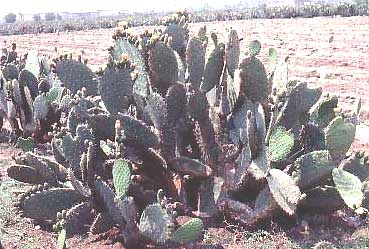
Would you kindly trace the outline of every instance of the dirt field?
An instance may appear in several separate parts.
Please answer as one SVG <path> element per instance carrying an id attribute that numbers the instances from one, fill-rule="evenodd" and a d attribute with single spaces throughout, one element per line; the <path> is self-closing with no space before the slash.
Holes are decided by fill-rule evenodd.
<path id="1" fill-rule="evenodd" d="M 369 17 L 362 17 L 340 18 L 332 18 L 258 20 L 206 23 L 208 30 L 218 33 L 219 39 L 224 41 L 226 37 L 226 29 L 232 27 L 238 31 L 240 37 L 244 38 L 241 44 L 245 53 L 249 42 L 256 39 L 260 41 L 263 47 L 260 57 L 267 64 L 267 52 L 270 47 L 276 48 L 281 58 L 289 55 L 290 69 L 290 77 L 304 80 L 313 86 L 321 86 L 324 90 L 337 94 L 345 109 L 349 107 L 359 95 L 363 101 L 362 116 L 362 124 L 358 126 L 357 137 L 354 147 L 368 150 L 369 146 L 369 93 L 369 21 Z M 286 232 L 278 229 L 267 232 L 260 232 L 250 233 L 246 231 L 241 231 L 235 226 L 225 223 L 219 224 L 220 228 L 212 228 L 206 232 L 203 243 L 219 244 L 223 247 L 192 247 L 196 248 L 308 248 L 317 241 L 325 239 L 335 242 L 351 241 L 354 229 L 341 227 L 334 222 L 327 227 L 320 227 L 310 231 L 306 231 L 299 227 Z M 17 151 L 8 145 L 0 144 L 0 240 L 6 248 L 55 248 L 56 234 L 46 232 L 29 222 L 14 215 L 13 202 L 17 193 L 23 192 L 26 186 L 6 178 L 6 169 L 9 165 L 11 154 Z M 44 54 L 55 55 L 54 48 L 57 47 L 59 52 L 77 52 L 84 51 L 91 67 L 96 69 L 105 63 L 107 56 L 107 48 L 112 45 L 111 30 L 95 30 L 87 31 L 53 34 L 31 35 L 0 37 L 0 41 L 16 42 L 19 50 L 22 54 L 28 50 L 37 50 Z M 100 240 L 95 238 L 86 239 L 82 244 L 80 237 L 68 242 L 71 248 L 124 248 L 118 244 L 103 247 L 100 243 L 91 243 Z M 369 230 L 362 229 L 355 232 L 354 236 L 368 238 Z M 199 27 L 205 23 L 190 25 L 191 33 L 197 33 Z M 103 238 L 103 243 L 109 238 Z M 368 248 L 366 243 L 363 248 Z M 333 40 L 329 42 L 331 35 Z"/>

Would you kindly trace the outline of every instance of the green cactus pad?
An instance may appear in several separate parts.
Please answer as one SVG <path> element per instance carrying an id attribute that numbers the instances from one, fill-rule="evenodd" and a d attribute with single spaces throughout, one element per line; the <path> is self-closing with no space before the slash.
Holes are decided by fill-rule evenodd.
<path id="1" fill-rule="evenodd" d="M 173 50 L 162 42 L 156 42 L 149 51 L 149 55 L 148 62 L 150 70 L 150 77 L 153 87 L 157 89 L 164 97 L 169 87 L 174 84 L 178 82 L 178 65 L 176 56 Z"/>
<path id="2" fill-rule="evenodd" d="M 31 167 L 24 165 L 11 165 L 7 170 L 7 174 L 9 177 L 21 182 L 33 184 L 42 184 L 46 181 L 45 180 L 41 174 L 35 169 Z"/>
<path id="3" fill-rule="evenodd" d="M 210 107 L 207 99 L 205 94 L 199 91 L 196 91 L 188 97 L 188 111 L 191 117 L 201 122 L 209 117 L 209 109 Z"/>
<path id="4" fill-rule="evenodd" d="M 286 159 L 292 149 L 294 145 L 294 138 L 293 134 L 287 131 L 286 131 L 284 127 L 276 127 L 272 132 L 270 137 L 268 149 L 269 153 L 269 159 L 273 162 L 275 162 L 280 161 Z"/>
<path id="5" fill-rule="evenodd" d="M 91 196 L 91 189 L 90 191 L 89 187 L 84 186 L 75 176 L 72 170 L 70 169 L 68 169 L 68 177 L 70 181 L 73 188 L 83 196 L 88 198 L 89 197 Z"/>
<path id="6" fill-rule="evenodd" d="M 297 205 L 300 199 L 301 193 L 299 187 L 295 183 L 291 177 L 282 171 L 278 169 L 272 169 L 268 172 L 271 174 L 267 177 L 268 184 L 273 197 L 278 204 L 287 214 L 292 215 L 295 213 Z"/>
<path id="7" fill-rule="evenodd" d="M 334 181 L 336 187 L 342 198 L 345 202 L 347 206 L 353 209 L 359 208 L 363 200 L 362 184 L 359 178 L 352 174 L 348 172 L 341 169 L 335 168 L 332 172 L 333 181 Z"/>
<path id="8" fill-rule="evenodd" d="M 330 153 L 333 159 L 344 157 L 347 152 L 351 146 L 352 142 L 353 142 L 355 137 L 356 127 L 351 123 L 345 120 L 341 117 L 337 117 L 332 120 L 325 130 L 325 138 L 326 146 Z"/>
<path id="9" fill-rule="evenodd" d="M 202 79 L 204 73 L 205 59 L 205 50 L 200 39 L 195 37 L 191 37 L 187 45 L 186 56 L 187 68 L 189 79 L 189 81 L 191 84 L 195 89 L 199 89 Z"/>
<path id="10" fill-rule="evenodd" d="M 66 229 L 62 229 L 59 234 L 58 237 L 58 242 L 57 240 L 58 248 L 59 249 L 65 249 L 66 247 L 66 238 L 67 236 Z"/>
<path id="11" fill-rule="evenodd" d="M 268 79 L 265 68 L 261 61 L 257 58 L 252 56 L 244 59 L 239 66 L 240 71 L 238 71 L 239 75 L 235 75 L 235 77 L 239 77 L 240 82 L 241 90 L 251 101 L 255 102 L 259 102 L 263 103 L 267 101 L 267 98 L 271 91 L 272 86 Z"/>
<path id="12" fill-rule="evenodd" d="M 115 160 L 112 172 L 113 176 L 113 181 L 116 194 L 116 195 L 118 199 L 122 199 L 126 194 L 128 190 L 129 184 L 130 186 L 131 177 L 131 173 L 129 164 L 126 160 L 122 159 L 119 159 Z"/>
<path id="13" fill-rule="evenodd" d="M 277 90 L 276 93 L 277 95 L 281 95 L 287 92 L 288 80 L 289 76 L 288 71 L 288 64 L 284 59 L 277 64 L 276 63 L 275 68 L 273 72 L 271 80 L 272 82 L 272 89 L 276 89 Z M 272 60 L 272 58 L 269 59 Z"/>
<path id="14" fill-rule="evenodd" d="M 225 49 L 224 44 L 218 44 L 214 49 L 209 56 L 209 57 L 206 63 L 204 71 L 204 75 L 202 83 L 200 87 L 201 91 L 205 93 L 209 92 L 212 89 L 217 85 L 219 85 L 221 76 L 222 74 L 224 63 Z"/>
<path id="15" fill-rule="evenodd" d="M 306 189 L 311 188 L 318 185 L 327 180 L 330 176 L 332 171 L 336 166 L 333 160 L 332 161 L 328 151 L 324 150 L 322 151 L 316 151 L 308 153 L 304 155 L 297 159 L 295 163 L 297 171 L 294 178 L 301 189 Z"/>
<path id="16" fill-rule="evenodd" d="M 21 206 L 25 216 L 32 219 L 41 221 L 54 220 L 58 212 L 60 212 L 65 209 L 69 209 L 78 203 L 82 202 L 84 199 L 78 192 L 72 189 L 66 188 L 56 188 L 36 193 L 27 198 L 22 201 Z"/>
<path id="17" fill-rule="evenodd" d="M 102 99 L 107 110 L 112 114 L 116 114 L 119 112 L 123 113 L 124 111 L 128 109 L 130 103 L 130 99 L 133 93 L 133 83 L 130 70 L 126 68 L 107 67 L 105 70 L 103 75 L 100 80 L 98 87 Z"/>
<path id="18" fill-rule="evenodd" d="M 8 81 L 15 79 L 18 79 L 19 73 L 19 72 L 16 66 L 14 65 L 9 64 L 3 68 L 2 73 L 5 79 Z"/>
<path id="19" fill-rule="evenodd" d="M 249 53 L 251 57 L 253 57 L 259 54 L 261 50 L 261 44 L 258 40 L 254 40 L 250 42 L 249 47 Z"/>
<path id="20" fill-rule="evenodd" d="M 196 177 L 207 177 L 211 175 L 212 173 L 212 169 L 208 166 L 195 159 L 193 159 L 185 157 L 176 157 L 170 161 L 170 164 L 174 169 L 182 174 L 187 174 Z"/>
<path id="21" fill-rule="evenodd" d="M 95 79 L 96 77 L 92 70 L 82 63 L 74 60 L 61 60 L 56 62 L 55 72 L 61 81 L 70 90 L 74 93 L 76 93 L 84 87 L 87 89 L 87 95 L 97 95 L 97 84 Z"/>
<path id="22" fill-rule="evenodd" d="M 142 234 L 146 237 L 158 243 L 163 243 L 167 241 L 170 237 L 170 232 L 171 234 L 170 228 L 172 225 L 172 219 L 166 212 L 159 204 L 154 204 L 146 207 L 142 214 L 140 218 L 139 229 Z"/>
<path id="23" fill-rule="evenodd" d="M 204 229 L 202 220 L 198 218 L 193 218 L 187 222 L 180 227 L 172 234 L 171 239 L 173 241 L 179 243 L 185 243 L 189 242 L 194 241 L 199 238 Z"/>
<path id="24" fill-rule="evenodd" d="M 35 143 L 33 138 L 29 137 L 25 139 L 26 138 L 19 137 L 17 141 L 17 147 L 21 148 L 23 152 L 27 152 L 28 151 L 33 152 L 33 151 L 35 147 Z"/>
<path id="25" fill-rule="evenodd" d="M 35 118 L 41 120 L 41 119 L 45 119 L 49 110 L 49 105 L 47 100 L 45 96 L 43 95 L 38 95 L 35 99 L 33 103 L 34 115 Z"/>
<path id="26" fill-rule="evenodd" d="M 226 65 L 228 72 L 232 78 L 234 77 L 234 73 L 238 66 L 240 54 L 240 40 L 238 36 L 237 31 L 232 29 L 229 33 L 228 37 L 228 41 L 226 45 L 225 54 Z"/>

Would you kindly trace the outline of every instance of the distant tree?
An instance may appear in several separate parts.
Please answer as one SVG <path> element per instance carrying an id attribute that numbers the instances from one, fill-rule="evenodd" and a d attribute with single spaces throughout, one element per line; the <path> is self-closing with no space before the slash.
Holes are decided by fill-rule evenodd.
<path id="1" fill-rule="evenodd" d="M 4 20 L 5 18 L 5 23 L 15 23 L 16 21 L 16 14 L 12 13 L 8 13 L 5 17 Z"/>
<path id="2" fill-rule="evenodd" d="M 56 17 L 57 20 L 60 21 L 62 20 L 62 16 L 59 14 L 57 14 Z"/>
<path id="3" fill-rule="evenodd" d="M 36 14 L 33 16 L 33 20 L 36 22 L 40 22 L 41 21 L 41 17 L 40 14 Z"/>
<path id="4" fill-rule="evenodd" d="M 368 6 L 369 5 L 369 1 L 367 0 L 354 0 L 354 3 L 358 5 L 367 5 Z"/>
<path id="5" fill-rule="evenodd" d="M 46 13 L 45 16 L 45 20 L 48 21 L 52 21 L 56 19 L 56 15 L 53 13 Z"/>

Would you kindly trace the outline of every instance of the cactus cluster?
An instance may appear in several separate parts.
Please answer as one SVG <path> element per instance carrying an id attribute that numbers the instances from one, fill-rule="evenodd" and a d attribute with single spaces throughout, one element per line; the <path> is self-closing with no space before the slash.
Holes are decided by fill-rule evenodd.
<path id="1" fill-rule="evenodd" d="M 61 116 L 49 133 L 54 159 L 42 157 L 34 153 L 27 140 L 19 139 L 18 143 L 28 152 L 14 158 L 14 164 L 8 170 L 9 176 L 19 181 L 35 184 L 31 190 L 20 196 L 18 205 L 21 214 L 32 219 L 54 223 L 54 229 L 60 231 L 60 241 L 76 232 L 86 222 L 91 233 L 101 233 L 117 225 L 125 245 L 132 246 L 141 243 L 186 243 L 196 240 L 203 230 L 202 218 L 213 218 L 223 212 L 252 227 L 282 211 L 291 216 L 305 212 L 331 212 L 347 206 L 358 212 L 368 208 L 367 178 L 369 174 L 367 157 L 360 153 L 345 157 L 354 139 L 356 123 L 352 121 L 357 112 L 348 115 L 339 111 L 336 97 L 322 96 L 321 88 L 309 88 L 306 83 L 288 80 L 288 73 L 283 74 L 286 64 L 277 62 L 275 49 L 268 51 L 274 67 L 268 74 L 258 55 L 264 52 L 259 41 L 251 41 L 247 55 L 240 55 L 240 40 L 236 30 L 231 29 L 227 40 L 223 44 L 213 32 L 208 39 L 205 27 L 197 36 L 189 37 L 187 30 L 188 13 L 184 12 L 165 20 L 166 29 L 136 34 L 123 24 L 114 32 L 114 44 L 109 50 L 110 56 L 105 68 L 94 74 L 83 62 L 63 57 L 55 61 L 55 71 L 50 73 L 56 83 L 48 87 L 38 84 L 38 93 L 31 107 L 33 120 L 47 119 L 50 106 L 54 106 Z M 15 89 L 32 89 L 24 85 L 7 83 L 6 92 L 11 98 L 4 96 L 4 108 L 24 99 Z M 177 220 L 178 215 L 192 217 L 187 223 L 180 225 Z M 207 40 L 211 40 L 213 44 L 206 54 Z"/>

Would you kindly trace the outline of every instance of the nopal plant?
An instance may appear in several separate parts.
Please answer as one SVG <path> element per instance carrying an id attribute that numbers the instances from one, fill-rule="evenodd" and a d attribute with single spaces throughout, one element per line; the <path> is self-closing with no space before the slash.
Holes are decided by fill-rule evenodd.
<path id="1" fill-rule="evenodd" d="M 347 206 L 359 213 L 367 208 L 367 157 L 360 152 L 346 156 L 355 137 L 359 107 L 348 113 L 340 112 L 336 96 L 322 95 L 322 88 L 311 88 L 303 82 L 289 80 L 286 59 L 279 59 L 276 49 L 269 50 L 272 71 L 268 72 L 258 56 L 264 51 L 259 41 L 251 41 L 247 54 L 240 54 L 241 39 L 235 30 L 231 29 L 225 41 L 221 41 L 215 33 L 208 34 L 204 27 L 197 36 L 190 36 L 188 30 L 188 13 L 180 12 L 164 21 L 164 28 L 135 34 L 126 24 L 115 30 L 107 64 L 96 73 L 92 72 L 80 57 L 76 60 L 67 55 L 54 60 L 48 71 L 40 62 L 34 72 L 48 76 L 52 81 L 42 79 L 37 85 L 32 106 L 28 105 L 33 114 L 29 119 L 36 125 L 47 124 L 50 130 L 45 138 L 51 144 L 53 159 L 33 152 L 34 144 L 22 138 L 17 142 L 26 152 L 14 158 L 14 163 L 8 170 L 8 175 L 16 180 L 33 184 L 30 190 L 20 195 L 18 205 L 20 214 L 37 221 L 48 222 L 63 236 L 69 237 L 81 232 L 101 233 L 115 226 L 119 228 L 119 237 L 127 246 L 137 246 L 149 243 L 191 243 L 199 238 L 204 228 L 202 219 L 215 217 L 223 212 L 252 227 L 282 212 L 292 217 L 302 213 L 332 212 Z M 16 103 L 17 98 L 23 101 L 22 92 L 32 92 L 30 86 L 22 85 L 21 95 L 17 94 L 18 84 L 8 82 L 3 90 L 5 102 L 1 107 L 9 120 L 15 120 L 24 106 Z M 179 216 L 187 216 L 187 223 L 179 223 Z"/>

